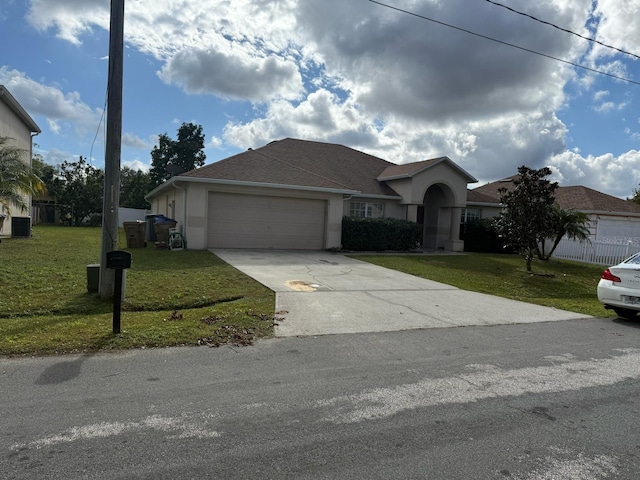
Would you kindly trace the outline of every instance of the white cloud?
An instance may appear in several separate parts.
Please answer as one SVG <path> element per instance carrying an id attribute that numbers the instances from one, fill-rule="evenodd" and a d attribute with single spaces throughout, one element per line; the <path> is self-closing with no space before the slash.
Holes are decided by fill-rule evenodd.
<path id="1" fill-rule="evenodd" d="M 594 93 L 593 97 L 595 101 L 601 101 L 606 97 L 610 95 L 610 92 L 605 90 L 601 90 Z"/>
<path id="2" fill-rule="evenodd" d="M 121 162 L 121 166 L 130 168 L 134 170 L 139 170 L 145 172 L 149 172 L 150 168 L 150 164 L 142 162 L 142 161 L 138 159 L 133 159 L 135 160 L 122 160 Z"/>
<path id="3" fill-rule="evenodd" d="M 81 100 L 79 93 L 75 92 L 64 93 L 58 88 L 42 84 L 28 77 L 25 73 L 2 66 L 0 70 L 0 84 L 4 84 L 12 94 L 31 115 L 41 115 L 46 118 L 50 130 L 57 135 L 71 129 L 80 135 L 95 131 L 99 124 L 102 113 L 102 109 L 93 109 Z"/>
<path id="4" fill-rule="evenodd" d="M 603 114 L 628 108 L 630 100 L 616 94 L 615 84 L 600 85 L 599 77 L 557 62 L 364 1 L 244 0 L 140 0 L 126 3 L 126 43 L 154 60 L 159 78 L 189 94 L 207 94 L 226 99 L 261 103 L 249 120 L 228 122 L 223 133 L 208 131 L 209 148 L 220 148 L 222 140 L 241 148 L 255 147 L 286 136 L 342 143 L 399 163 L 447 155 L 481 180 L 493 180 L 512 174 L 522 164 L 536 168 L 550 163 L 559 177 L 618 195 L 627 195 L 637 183 L 637 152 L 591 156 L 567 150 L 565 141 L 571 130 L 557 116 L 580 97 L 593 99 L 592 108 Z M 611 51 L 487 3 L 464 0 L 397 0 L 394 5 L 435 19 L 549 55 L 595 67 L 616 75 L 629 76 L 629 66 Z M 515 1 L 513 7 L 586 35 L 631 51 L 640 51 L 640 22 L 628 21 L 640 16 L 640 0 L 562 0 L 538 2 Z M 96 28 L 108 28 L 108 0 L 32 0 L 28 19 L 38 30 L 49 30 L 77 45 Z M 78 94 L 40 85 L 19 73 L 16 87 L 29 110 L 47 117 L 52 129 L 63 133 L 73 126 L 96 125 L 100 112 L 85 105 Z M 148 148 L 149 144 L 131 132 L 122 142 L 137 148 Z M 191 112 L 171 112 L 171 116 L 188 118 Z M 567 97 L 567 85 L 577 90 Z"/>
<path id="5" fill-rule="evenodd" d="M 166 82 L 181 85 L 187 93 L 211 93 L 227 99 L 248 99 L 254 101 L 264 101 L 277 96 L 289 99 L 297 99 L 302 91 L 302 80 L 295 63 L 272 56 L 270 57 L 256 58 L 248 56 L 230 55 L 208 50 L 189 49 L 179 52 L 169 59 L 158 75 Z"/>
<path id="6" fill-rule="evenodd" d="M 77 157 L 68 152 L 53 148 L 52 148 L 47 151 L 42 153 L 45 163 L 52 165 L 58 165 L 65 161 L 76 161 Z"/>
<path id="7" fill-rule="evenodd" d="M 133 148 L 144 149 L 152 149 L 153 144 L 138 137 L 130 133 L 122 133 L 122 144 L 129 147 Z"/>
<path id="8" fill-rule="evenodd" d="M 633 192 L 640 185 L 640 151 L 632 150 L 616 157 L 609 153 L 598 156 L 589 155 L 585 157 L 576 152 L 566 151 L 551 157 L 549 166 L 553 168 L 556 177 L 562 185 L 581 185 L 603 191 L 609 194 L 623 198 L 632 196 Z"/>
<path id="9" fill-rule="evenodd" d="M 43 31 L 53 28 L 57 29 L 57 36 L 72 43 L 77 45 L 81 43 L 81 36 L 90 33 L 94 24 L 104 29 L 108 29 L 110 10 L 108 0 L 31 0 L 29 12 L 27 16 L 28 21 L 36 28 Z"/>

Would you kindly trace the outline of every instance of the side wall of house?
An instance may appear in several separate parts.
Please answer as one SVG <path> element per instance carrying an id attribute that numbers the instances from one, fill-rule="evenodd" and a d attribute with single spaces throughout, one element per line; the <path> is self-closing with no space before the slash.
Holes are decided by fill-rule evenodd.
<path id="1" fill-rule="evenodd" d="M 11 137 L 11 144 L 25 151 L 24 152 L 24 162 L 31 166 L 31 133 L 28 127 L 24 123 L 7 105 L 4 101 L 0 100 L 0 137 Z M 1 235 L 11 235 L 11 218 L 6 218 L 0 231 Z M 10 206 L 11 215 L 17 217 L 26 216 L 30 216 L 30 209 L 27 211 L 21 211 L 14 205 Z M 25 195 L 25 203 L 30 206 L 30 197 Z M 7 214 L 8 212 L 4 211 L 3 207 L 0 207 L 0 214 Z"/>

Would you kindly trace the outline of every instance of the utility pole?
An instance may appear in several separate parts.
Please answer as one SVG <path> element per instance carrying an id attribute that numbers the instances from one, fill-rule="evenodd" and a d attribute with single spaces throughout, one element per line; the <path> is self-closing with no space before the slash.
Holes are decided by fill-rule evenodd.
<path id="1" fill-rule="evenodd" d="M 106 130 L 105 165 L 102 229 L 102 248 L 101 255 L 99 292 L 102 300 L 112 299 L 114 292 L 115 274 L 113 269 L 107 268 L 107 253 L 117 249 L 118 231 L 118 213 L 120 189 L 120 175 L 122 120 L 122 96 L 123 58 L 124 0 L 111 0 L 109 54 Z"/>

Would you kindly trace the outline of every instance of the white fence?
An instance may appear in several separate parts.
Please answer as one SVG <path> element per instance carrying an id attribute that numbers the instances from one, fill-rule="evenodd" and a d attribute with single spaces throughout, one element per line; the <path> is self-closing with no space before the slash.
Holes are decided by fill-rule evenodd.
<path id="1" fill-rule="evenodd" d="M 123 222 L 128 221 L 145 221 L 146 217 L 146 214 L 150 213 L 150 211 L 142 209 L 136 209 L 121 207 L 119 207 L 118 218 L 119 226 L 123 226 Z"/>
<path id="2" fill-rule="evenodd" d="M 562 240 L 553 254 L 553 258 L 572 260 L 582 262 L 609 266 L 614 265 L 634 254 L 640 252 L 640 245 L 629 243 L 609 243 L 590 241 L 581 242 L 565 239 Z"/>

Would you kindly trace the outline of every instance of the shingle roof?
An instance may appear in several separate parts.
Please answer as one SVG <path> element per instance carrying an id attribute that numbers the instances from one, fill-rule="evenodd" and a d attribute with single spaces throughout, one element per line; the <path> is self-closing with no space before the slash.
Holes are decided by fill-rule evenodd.
<path id="1" fill-rule="evenodd" d="M 473 203 L 475 202 L 480 203 L 498 203 L 494 197 L 487 195 L 477 191 L 477 188 L 472 190 L 467 190 L 467 203 Z"/>
<path id="2" fill-rule="evenodd" d="M 621 199 L 583 186 L 559 186 L 555 192 L 556 202 L 564 209 L 573 209 L 585 212 L 607 212 L 640 214 L 640 205 L 630 201 Z M 482 200 L 470 200 L 478 197 L 491 198 L 495 203 L 499 203 L 500 196 L 497 190 L 503 187 L 510 191 L 513 187 L 513 179 L 518 177 L 517 176 L 505 178 L 468 191 L 467 201 L 480 201 Z"/>
<path id="3" fill-rule="evenodd" d="M 598 191 L 582 186 L 573 186 L 569 187 L 559 187 L 556 192 L 556 199 L 559 205 L 565 209 L 574 209 L 584 211 L 591 211 L 640 213 L 640 204 L 608 195 Z"/>
<path id="4" fill-rule="evenodd" d="M 383 171 L 394 164 L 374 156 L 340 145 L 287 138 L 272 142 L 262 147 L 244 152 L 180 175 L 186 177 L 301 186 L 319 188 L 341 189 L 358 191 L 370 195 L 398 196 L 394 190 L 384 183 L 375 180 Z"/>
<path id="5" fill-rule="evenodd" d="M 379 178 L 385 178 L 403 176 L 410 176 L 435 163 L 442 158 L 436 158 L 422 161 L 399 165 L 393 164 L 387 167 L 379 176 Z"/>

